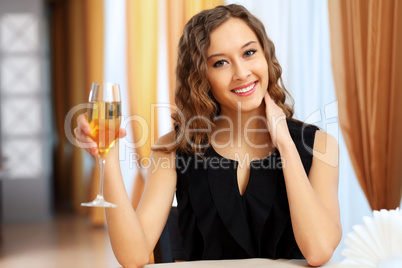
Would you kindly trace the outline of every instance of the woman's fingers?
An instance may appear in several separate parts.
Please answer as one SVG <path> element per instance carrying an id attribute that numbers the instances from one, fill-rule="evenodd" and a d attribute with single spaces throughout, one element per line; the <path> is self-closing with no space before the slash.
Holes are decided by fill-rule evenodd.
<path id="1" fill-rule="evenodd" d="M 77 119 L 78 129 L 79 127 L 81 131 L 88 135 L 90 134 L 91 129 L 88 123 L 87 119 L 87 115 L 85 113 L 80 115 L 79 115 Z"/>
<path id="2" fill-rule="evenodd" d="M 82 114 L 78 116 L 77 121 L 77 126 L 74 130 L 74 133 L 79 146 L 83 149 L 95 156 L 98 154 L 97 145 L 94 141 L 94 140 L 90 138 L 91 127 L 88 123 L 86 114 Z M 124 138 L 127 134 L 126 130 L 122 128 L 120 128 L 118 134 L 118 138 Z"/>
<path id="3" fill-rule="evenodd" d="M 266 105 L 269 105 L 272 101 L 272 103 L 276 103 L 274 101 L 268 92 L 267 90 L 266 93 L 264 97 L 264 98 Z"/>
<path id="4" fill-rule="evenodd" d="M 78 127 L 74 129 L 74 133 L 78 142 L 80 142 L 81 147 L 84 149 L 86 149 L 96 147 L 96 143 L 85 133 Z"/>
<path id="5" fill-rule="evenodd" d="M 77 121 L 77 126 L 74 130 L 74 133 L 79 146 L 86 151 L 90 153 L 95 156 L 97 155 L 97 144 L 89 136 L 91 129 L 87 121 L 86 114 L 82 114 L 78 116 Z"/>
<path id="6" fill-rule="evenodd" d="M 278 106 L 268 92 L 267 92 L 264 97 L 265 102 L 266 106 L 266 116 L 271 139 L 275 147 L 277 147 L 281 144 L 285 144 L 290 140 L 292 140 L 289 131 L 286 119 L 286 115 L 281 107 Z"/>

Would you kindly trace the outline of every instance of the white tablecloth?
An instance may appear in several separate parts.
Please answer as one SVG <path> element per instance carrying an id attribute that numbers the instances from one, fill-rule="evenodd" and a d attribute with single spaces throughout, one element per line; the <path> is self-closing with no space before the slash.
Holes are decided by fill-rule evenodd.
<path id="1" fill-rule="evenodd" d="M 150 264 L 143 267 L 146 268 L 169 268 L 167 267 L 176 268 L 239 268 L 264 268 L 271 267 L 269 268 L 284 267 L 310 267 L 305 260 L 290 260 L 280 259 L 276 260 L 268 259 L 242 259 L 240 260 L 230 260 L 208 261 L 180 262 L 176 263 L 156 264 Z M 336 262 L 330 262 L 320 267 L 334 268 L 343 267 L 340 263 Z"/>

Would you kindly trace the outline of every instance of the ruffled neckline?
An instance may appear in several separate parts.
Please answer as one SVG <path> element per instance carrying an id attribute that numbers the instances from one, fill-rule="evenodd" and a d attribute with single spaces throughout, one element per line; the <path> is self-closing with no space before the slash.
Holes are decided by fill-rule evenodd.
<path id="1" fill-rule="evenodd" d="M 245 192 L 241 195 L 238 187 L 237 178 L 237 169 L 239 162 L 235 160 L 224 157 L 217 153 L 211 145 L 207 154 L 207 161 L 214 157 L 218 157 L 218 159 L 231 162 L 231 169 L 217 169 L 211 168 L 208 164 L 207 177 L 212 199 L 219 215 L 224 225 L 231 235 L 244 250 L 251 256 L 259 256 L 261 243 L 260 239 L 262 234 L 263 228 L 270 214 L 277 195 L 277 189 L 278 181 L 281 177 L 282 169 L 272 169 L 270 172 L 263 168 L 258 168 L 258 166 L 262 166 L 275 158 L 278 159 L 279 152 L 277 149 L 267 157 L 252 161 L 250 167 L 250 178 Z M 282 233 L 285 226 L 283 223 L 283 228 L 277 234 Z M 251 219 L 249 213 L 253 214 Z"/>

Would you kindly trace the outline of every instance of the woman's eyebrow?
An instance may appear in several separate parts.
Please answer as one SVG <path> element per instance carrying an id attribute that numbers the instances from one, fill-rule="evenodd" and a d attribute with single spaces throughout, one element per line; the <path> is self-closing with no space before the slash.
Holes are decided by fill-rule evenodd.
<path id="1" fill-rule="evenodd" d="M 208 55 L 207 62 L 210 58 L 220 56 L 224 56 L 224 53 L 216 53 L 218 54 L 213 54 L 209 56 Z M 242 49 L 248 46 L 253 43 L 257 43 L 257 42 L 253 40 L 251 41 L 250 41 L 245 44 L 241 47 Z"/>
<path id="2" fill-rule="evenodd" d="M 253 43 L 257 43 L 257 42 L 253 40 L 254 41 L 250 41 L 246 43 L 246 44 L 242 46 L 242 48 L 246 47 L 251 44 Z"/>

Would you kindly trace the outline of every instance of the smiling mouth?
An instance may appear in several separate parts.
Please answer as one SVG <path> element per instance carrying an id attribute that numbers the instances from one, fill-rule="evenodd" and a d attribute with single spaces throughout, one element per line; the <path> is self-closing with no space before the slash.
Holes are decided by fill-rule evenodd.
<path id="1" fill-rule="evenodd" d="M 257 83 L 257 81 L 255 82 L 249 86 L 241 89 L 236 90 L 232 90 L 232 92 L 240 94 L 242 93 L 246 93 L 252 90 L 253 90 L 253 89 Z"/>

